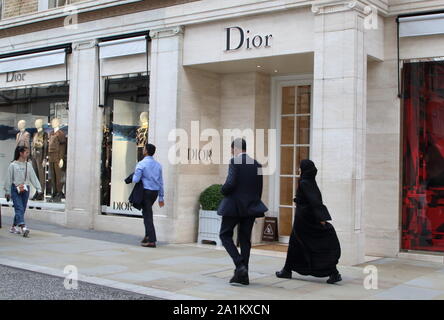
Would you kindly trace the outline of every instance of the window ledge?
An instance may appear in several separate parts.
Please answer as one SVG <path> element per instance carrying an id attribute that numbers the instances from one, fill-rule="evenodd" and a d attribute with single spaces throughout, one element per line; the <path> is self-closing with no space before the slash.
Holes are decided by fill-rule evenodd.
<path id="1" fill-rule="evenodd" d="M 89 1 L 81 2 L 57 8 L 49 9 L 43 11 L 35 12 L 28 14 L 15 17 L 7 18 L 0 20 L 0 29 L 5 29 L 42 21 L 65 17 L 71 14 L 72 10 L 76 9 L 78 14 L 85 12 L 97 10 L 109 7 L 117 6 L 136 2 L 140 2 L 144 0 L 98 0 L 94 1 Z"/>

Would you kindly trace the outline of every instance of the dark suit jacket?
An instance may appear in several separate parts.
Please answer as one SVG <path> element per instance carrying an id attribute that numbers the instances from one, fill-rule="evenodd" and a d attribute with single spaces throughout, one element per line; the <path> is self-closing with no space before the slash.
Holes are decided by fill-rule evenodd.
<path id="1" fill-rule="evenodd" d="M 135 184 L 135 185 L 128 199 L 134 208 L 141 210 L 143 206 L 144 187 L 143 186 L 142 180 Z M 128 184 L 132 183 L 132 180 L 134 173 L 133 173 L 125 179 L 125 183 Z"/>
<path id="2" fill-rule="evenodd" d="M 222 216 L 243 217 L 264 217 L 264 214 L 268 209 L 261 200 L 263 184 L 263 176 L 257 172 L 262 167 L 259 163 L 245 154 L 241 154 L 237 159 L 233 158 L 230 163 L 227 179 L 221 190 L 224 197 L 218 208 L 218 214 Z"/>

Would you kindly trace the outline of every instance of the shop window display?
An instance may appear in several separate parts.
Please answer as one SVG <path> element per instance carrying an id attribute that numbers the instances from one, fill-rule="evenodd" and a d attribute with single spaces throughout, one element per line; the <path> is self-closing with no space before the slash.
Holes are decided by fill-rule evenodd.
<path id="1" fill-rule="evenodd" d="M 105 100 L 102 147 L 101 195 L 102 213 L 107 214 L 117 214 L 133 216 L 141 216 L 141 213 L 129 204 L 128 199 L 134 184 L 127 184 L 123 181 L 133 172 L 136 165 L 143 157 L 143 147 L 149 140 L 149 130 L 148 77 L 139 74 L 122 77 L 105 79 Z"/>
<path id="2" fill-rule="evenodd" d="M 402 216 L 402 249 L 411 250 L 444 252 L 444 115 L 444 61 L 439 61 L 405 63 L 403 67 L 403 189 Z"/>
<path id="3" fill-rule="evenodd" d="M 27 203 L 29 207 L 39 207 L 51 209 L 63 209 L 65 200 L 66 160 L 68 133 L 68 112 L 69 86 L 65 84 L 53 85 L 4 90 L 0 90 L 0 181 L 4 182 L 9 164 L 13 158 L 15 148 L 22 145 L 28 147 L 30 151 L 30 160 L 41 185 L 43 193 L 39 194 L 32 189 L 30 195 L 32 200 Z M 5 204 L 4 191 L 0 191 L 0 200 Z"/>

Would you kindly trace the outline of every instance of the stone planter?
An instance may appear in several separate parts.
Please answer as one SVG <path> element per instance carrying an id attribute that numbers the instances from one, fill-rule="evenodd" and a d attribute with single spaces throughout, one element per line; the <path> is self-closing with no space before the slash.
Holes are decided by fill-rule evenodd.
<path id="1" fill-rule="evenodd" d="M 210 211 L 201 209 L 199 212 L 199 224 L 198 239 L 198 243 L 201 244 L 203 240 L 212 241 L 216 242 L 217 245 L 220 246 L 222 245 L 219 235 L 221 225 L 222 217 L 217 215 L 217 211 Z"/>

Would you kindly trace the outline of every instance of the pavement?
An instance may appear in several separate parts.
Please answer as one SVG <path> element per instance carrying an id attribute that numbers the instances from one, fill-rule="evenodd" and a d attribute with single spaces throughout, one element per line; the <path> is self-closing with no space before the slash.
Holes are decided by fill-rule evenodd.
<path id="1" fill-rule="evenodd" d="M 337 266 L 344 280 L 338 284 L 332 285 L 325 283 L 326 278 L 305 277 L 293 273 L 293 279 L 280 279 L 275 277 L 274 272 L 282 268 L 286 254 L 277 252 L 253 250 L 250 262 L 250 286 L 231 286 L 228 282 L 232 275 L 234 267 L 231 260 L 223 248 L 210 245 L 158 243 L 158 248 L 145 248 L 140 246 L 141 237 L 114 233 L 71 229 L 27 219 L 31 232 L 29 239 L 8 232 L 12 218 L 3 216 L 3 226 L 0 230 L 0 265 L 58 278 L 58 288 L 74 269 L 78 274 L 78 290 L 82 290 L 82 286 L 92 285 L 125 291 L 120 297 L 131 299 L 144 297 L 178 300 L 359 300 L 402 300 L 409 299 L 444 300 L 444 264 L 440 263 L 390 258 L 381 258 L 354 266 Z M 0 277 L 0 299 L 10 299 L 14 296 L 7 288 L 11 285 L 10 280 Z M 22 277 L 19 282 L 33 282 L 32 278 Z M 65 294 L 58 295 L 60 299 L 71 299 Z M 124 296 L 129 293 L 142 296 Z M 85 299 L 95 299 L 85 294 Z M 28 295 L 25 299 L 33 297 Z"/>

